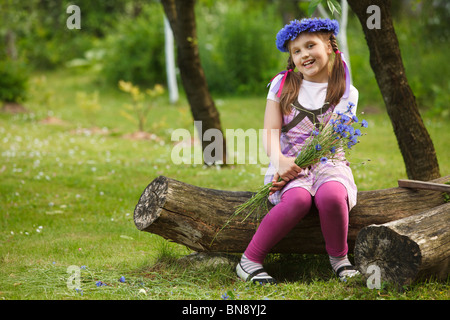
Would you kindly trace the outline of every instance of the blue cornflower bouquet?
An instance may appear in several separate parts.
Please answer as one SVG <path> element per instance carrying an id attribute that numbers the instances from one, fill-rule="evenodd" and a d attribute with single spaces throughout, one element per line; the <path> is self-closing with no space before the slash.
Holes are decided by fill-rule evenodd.
<path id="1" fill-rule="evenodd" d="M 342 157 L 342 150 L 351 149 L 359 142 L 359 138 L 362 134 L 360 128 L 355 128 L 357 123 L 362 128 L 367 128 L 368 124 L 366 120 L 360 121 L 351 111 L 354 104 L 349 102 L 346 112 L 337 112 L 337 119 L 331 119 L 325 127 L 321 122 L 317 129 L 312 130 L 310 137 L 306 140 L 305 145 L 297 156 L 295 162 L 299 167 L 304 168 L 320 163 L 325 163 L 329 161 L 338 160 Z M 235 211 L 230 220 L 240 214 L 246 211 L 246 215 L 242 221 L 243 221 L 257 209 L 264 209 L 268 212 L 267 201 L 272 183 L 270 182 L 261 187 L 248 201 L 238 206 Z"/>

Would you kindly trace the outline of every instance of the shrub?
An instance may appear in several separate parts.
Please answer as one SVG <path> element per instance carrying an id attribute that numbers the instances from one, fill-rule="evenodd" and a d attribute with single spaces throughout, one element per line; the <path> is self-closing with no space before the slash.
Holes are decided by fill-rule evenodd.
<path id="1" fill-rule="evenodd" d="M 0 61 L 0 101 L 7 102 L 21 102 L 25 100 L 27 95 L 27 85 L 29 77 L 25 64 L 19 60 L 5 59 L 7 60 Z"/>
<path id="2" fill-rule="evenodd" d="M 106 41 L 106 51 L 103 62 L 103 75 L 108 83 L 115 86 L 121 80 L 128 81 L 138 85 L 149 87 L 159 83 L 164 83 L 166 78 L 165 65 L 164 40 L 164 31 L 163 10 L 161 5 L 153 3 L 144 7 L 142 12 L 138 17 L 133 19 L 129 18 L 119 22 L 115 30 L 111 32 Z"/>
<path id="3" fill-rule="evenodd" d="M 245 4 L 238 4 L 226 7 L 222 5 L 214 8 L 220 12 L 213 12 L 208 17 L 208 12 L 203 12 L 198 16 L 200 49 L 201 58 L 210 91 L 222 93 L 261 93 L 266 91 L 266 85 L 275 74 L 285 68 L 284 57 L 275 47 L 275 37 L 282 23 L 273 7 L 263 8 L 259 7 L 247 8 Z"/>

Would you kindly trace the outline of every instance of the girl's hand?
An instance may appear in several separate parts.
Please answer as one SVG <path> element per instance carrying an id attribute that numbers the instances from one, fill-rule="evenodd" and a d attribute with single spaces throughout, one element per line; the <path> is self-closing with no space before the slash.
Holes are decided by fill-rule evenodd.
<path id="1" fill-rule="evenodd" d="M 275 174 L 272 181 L 272 187 L 268 190 L 270 190 L 269 195 L 269 196 L 278 191 L 282 189 L 287 183 L 285 180 L 282 180 L 278 181 L 280 176 L 278 175 L 280 174 L 276 173 Z"/>
<path id="2" fill-rule="evenodd" d="M 278 181 L 280 177 L 281 176 L 277 173 L 275 173 L 275 174 L 272 181 L 272 186 L 270 189 L 269 196 L 276 192 L 281 190 L 287 183 L 287 181 L 280 179 L 282 180 Z M 303 175 L 307 175 L 309 169 L 307 168 L 303 169 L 301 169 L 301 173 L 300 173 L 296 176 Z"/>
<path id="3" fill-rule="evenodd" d="M 296 178 L 302 171 L 302 168 L 301 168 L 295 164 L 295 158 L 293 157 L 283 157 L 285 156 L 281 157 L 280 156 L 278 174 L 281 179 L 287 182 L 291 180 Z"/>

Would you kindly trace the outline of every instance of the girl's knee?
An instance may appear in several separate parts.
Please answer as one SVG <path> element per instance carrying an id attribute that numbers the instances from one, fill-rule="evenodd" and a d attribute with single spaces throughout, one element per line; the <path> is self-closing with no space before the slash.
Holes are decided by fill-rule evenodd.
<path id="1" fill-rule="evenodd" d="M 325 210 L 333 212 L 340 211 L 348 211 L 348 196 L 346 188 L 342 184 L 338 182 L 327 182 L 320 187 L 316 193 L 314 200 L 316 207 L 321 211 Z"/>
<path id="2" fill-rule="evenodd" d="M 290 219 L 298 220 L 305 216 L 310 210 L 312 203 L 312 198 L 309 192 L 302 188 L 292 188 L 284 193 L 278 206 L 282 207 L 284 214 L 285 218 Z"/>
<path id="3" fill-rule="evenodd" d="M 327 182 L 320 186 L 316 193 L 315 198 L 316 199 L 322 199 L 328 202 L 328 201 L 337 202 L 343 201 L 347 201 L 348 197 L 347 190 L 343 184 L 339 182 L 333 181 L 329 181 L 331 182 Z"/>
<path id="4" fill-rule="evenodd" d="M 295 208 L 304 207 L 310 207 L 312 203 L 312 198 L 310 194 L 306 189 L 300 188 L 292 188 L 287 191 L 283 194 L 281 198 L 281 202 L 285 204 Z"/>

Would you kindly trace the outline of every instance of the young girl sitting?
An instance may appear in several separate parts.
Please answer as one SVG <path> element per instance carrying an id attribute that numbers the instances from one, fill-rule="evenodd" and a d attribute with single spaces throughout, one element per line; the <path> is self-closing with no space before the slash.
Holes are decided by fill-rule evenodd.
<path id="1" fill-rule="evenodd" d="M 271 161 L 264 183 L 273 183 L 269 199 L 274 206 L 263 219 L 236 268 L 238 276 L 245 281 L 251 281 L 257 283 L 271 283 L 276 281 L 264 271 L 262 264 L 267 254 L 310 210 L 313 205 L 318 209 L 321 227 L 332 269 L 341 280 L 359 273 L 347 259 L 347 239 L 349 212 L 356 203 L 357 190 L 349 164 L 343 156 L 341 161 L 335 161 L 300 169 L 294 162 L 296 156 L 315 127 L 315 122 L 319 121 L 324 124 L 335 118 L 336 112 L 345 112 L 349 104 L 353 106 L 352 113 L 355 114 L 358 97 L 358 92 L 350 83 L 350 77 L 343 55 L 338 49 L 335 37 L 340 29 L 336 20 L 314 18 L 292 21 L 279 31 L 276 40 L 277 47 L 280 51 L 289 53 L 287 70 L 282 72 L 272 80 L 267 100 L 264 122 L 265 140 L 265 149 Z M 332 56 L 334 60 L 330 71 Z"/>

